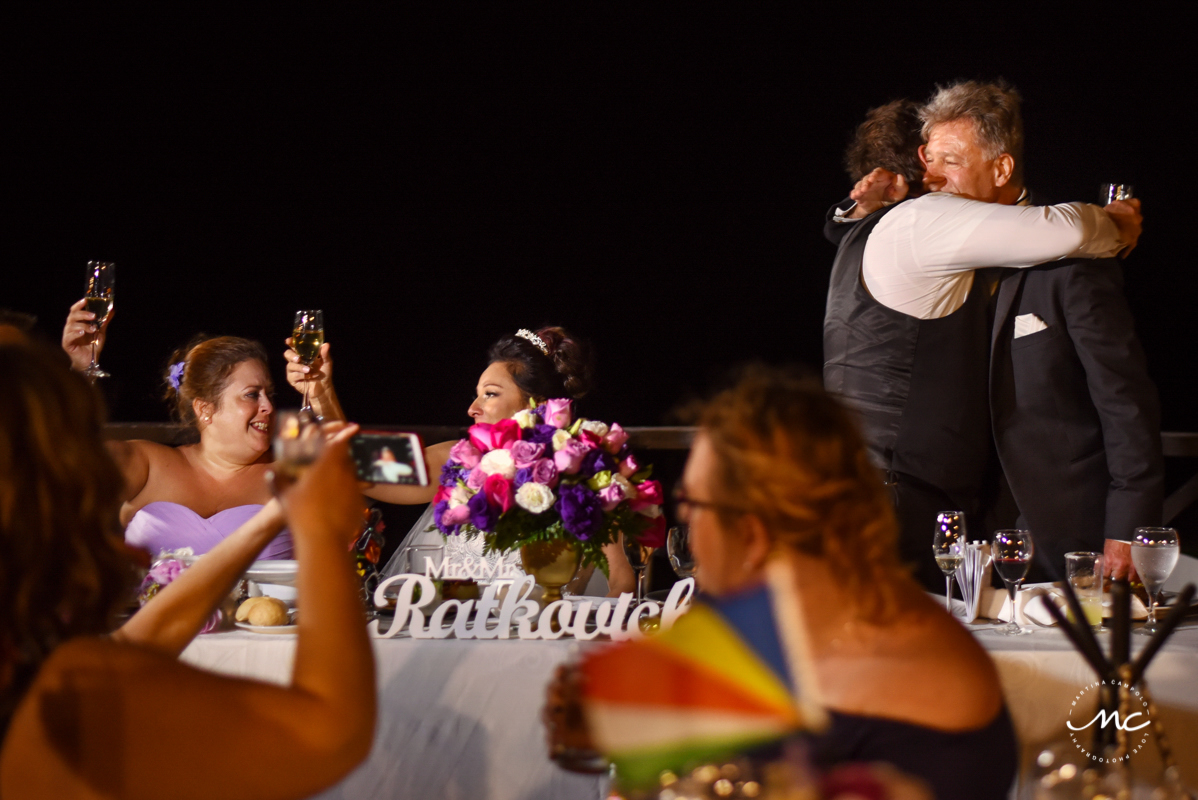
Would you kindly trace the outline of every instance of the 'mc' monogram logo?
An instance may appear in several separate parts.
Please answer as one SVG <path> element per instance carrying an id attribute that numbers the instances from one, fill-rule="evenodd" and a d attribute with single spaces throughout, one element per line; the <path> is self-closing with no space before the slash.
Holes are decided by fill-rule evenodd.
<path id="1" fill-rule="evenodd" d="M 1127 737 L 1127 753 L 1119 760 L 1126 760 L 1143 748 L 1147 744 L 1148 730 L 1138 737 L 1131 735 L 1152 725 L 1148 715 L 1148 705 L 1136 688 L 1130 687 L 1130 706 L 1122 717 L 1119 710 L 1108 711 L 1100 708 L 1086 721 L 1088 713 L 1086 709 L 1093 706 L 1084 700 L 1088 695 L 1093 698 L 1092 690 L 1108 685 L 1118 693 L 1123 686 L 1121 682 L 1097 682 L 1084 687 L 1073 700 L 1066 726 L 1070 732 L 1069 736 L 1075 747 L 1090 760 L 1097 763 L 1112 763 L 1116 758 L 1090 753 L 1086 746 L 1092 744 L 1093 736 L 1082 736 L 1080 741 L 1076 732 L 1084 731 L 1096 725 L 1098 730 L 1113 726 L 1118 731 L 1122 731 Z M 1074 718 L 1085 724 L 1074 724 Z"/>

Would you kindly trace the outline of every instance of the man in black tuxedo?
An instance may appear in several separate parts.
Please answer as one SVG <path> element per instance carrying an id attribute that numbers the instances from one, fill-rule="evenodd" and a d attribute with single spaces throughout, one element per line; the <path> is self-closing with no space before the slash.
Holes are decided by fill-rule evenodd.
<path id="1" fill-rule="evenodd" d="M 1028 581 L 1064 578 L 1064 553 L 1074 550 L 1106 550 L 1108 571 L 1125 575 L 1129 565 L 1128 540 L 1137 526 L 1161 524 L 1164 468 L 1161 449 L 1159 402 L 1124 294 L 1121 263 L 1108 259 L 1066 259 L 1031 269 L 1006 271 L 997 290 L 991 341 L 990 392 L 992 425 L 1002 470 L 1024 523 L 1031 531 L 1040 553 Z M 965 83 L 941 89 L 924 108 L 926 188 L 1001 203 L 1015 192 L 997 193 L 991 155 L 1001 142 L 1016 142 L 1001 155 L 1021 159 L 1022 126 L 1015 92 L 1004 85 Z M 994 100 L 1008 105 L 1004 116 L 989 113 Z"/>

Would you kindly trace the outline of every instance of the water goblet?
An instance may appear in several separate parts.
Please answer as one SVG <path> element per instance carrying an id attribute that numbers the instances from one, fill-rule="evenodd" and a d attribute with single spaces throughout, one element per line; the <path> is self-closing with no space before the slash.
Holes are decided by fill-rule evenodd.
<path id="1" fill-rule="evenodd" d="M 1136 527 L 1131 546 L 1131 559 L 1136 571 L 1149 595 L 1149 615 L 1147 623 L 1134 632 L 1139 635 L 1153 636 L 1160 628 L 1156 618 L 1156 612 L 1159 601 L 1160 590 L 1171 574 L 1179 559 L 1179 539 L 1175 529 L 1162 527 Z"/>
<path id="2" fill-rule="evenodd" d="M 1102 553 L 1083 551 L 1065 553 L 1066 567 L 1066 576 L 1079 602 L 1088 624 L 1096 631 L 1106 630 L 1102 625 L 1102 593 L 1104 557 Z"/>
<path id="3" fill-rule="evenodd" d="M 324 341 L 323 310 L 300 310 L 295 313 L 292 338 L 292 346 L 303 365 L 309 366 L 317 359 Z M 303 402 L 300 411 L 315 420 L 320 421 L 310 404 L 308 392 L 311 378 L 307 376 L 304 380 Z"/>
<path id="4" fill-rule="evenodd" d="M 111 311 L 114 299 L 115 271 L 115 264 L 111 262 L 89 261 L 87 267 L 87 280 L 85 297 L 87 310 L 95 315 L 93 323 L 95 330 L 91 345 L 91 363 L 83 373 L 90 381 L 111 376 L 97 364 L 96 343 L 102 327 Z"/>
<path id="5" fill-rule="evenodd" d="M 667 536 L 667 551 L 670 563 L 677 576 L 683 579 L 693 577 L 696 570 L 695 560 L 690 548 L 689 533 L 689 527 L 685 523 L 669 528 Z"/>
<path id="6" fill-rule="evenodd" d="M 963 511 L 945 511 L 937 515 L 933 546 L 933 553 L 936 563 L 946 578 L 946 609 L 951 616 L 952 583 L 953 577 L 963 562 L 966 542 L 966 519 Z"/>
<path id="7" fill-rule="evenodd" d="M 1027 574 L 1034 551 L 1034 547 L 1031 534 L 1026 530 L 997 530 L 994 535 L 992 546 L 994 567 L 1002 578 L 1008 590 L 1011 610 L 1011 621 L 1006 625 L 995 628 L 995 633 L 1002 635 L 1021 635 L 1033 633 L 1031 629 L 1021 627 L 1017 621 L 1016 595 Z"/>

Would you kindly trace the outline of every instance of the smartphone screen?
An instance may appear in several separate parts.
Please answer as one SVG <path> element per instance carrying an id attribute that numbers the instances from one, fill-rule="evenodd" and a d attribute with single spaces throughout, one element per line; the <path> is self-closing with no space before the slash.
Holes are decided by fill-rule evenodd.
<path id="1" fill-rule="evenodd" d="M 428 478 L 422 443 L 419 436 L 413 433 L 395 433 L 363 431 L 353 437 L 350 447 L 352 456 L 356 465 L 359 479 L 376 483 L 421 486 L 428 486 Z"/>

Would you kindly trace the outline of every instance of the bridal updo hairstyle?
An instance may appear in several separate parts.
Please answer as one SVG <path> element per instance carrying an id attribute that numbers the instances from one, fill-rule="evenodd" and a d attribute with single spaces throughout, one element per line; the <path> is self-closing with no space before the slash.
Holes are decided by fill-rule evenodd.
<path id="1" fill-rule="evenodd" d="M 894 610 L 893 580 L 903 574 L 897 551 L 897 524 L 878 471 L 869 461 L 863 439 L 849 413 L 813 379 L 785 370 L 756 365 L 745 370 L 738 383 L 703 406 L 698 420 L 717 457 L 714 501 L 738 510 L 717 509 L 723 527 L 730 528 L 741 513 L 754 513 L 764 522 L 775 543 L 830 562 L 834 575 L 844 576 L 852 595 L 860 600 L 859 612 L 865 617 L 884 618 Z"/>
<path id="2" fill-rule="evenodd" d="M 508 334 L 499 339 L 488 351 L 488 363 L 502 362 L 507 365 L 514 382 L 523 393 L 539 401 L 551 398 L 581 398 L 591 389 L 593 376 L 593 363 L 591 350 L 585 342 L 572 336 L 562 327 L 544 327 L 534 332 L 545 343 L 547 353 L 543 353 L 536 344 L 515 334 Z"/>
<path id="3" fill-rule="evenodd" d="M 104 411 L 98 395 L 82 376 L 71 371 L 57 352 L 43 345 L 0 345 L 0 372 L 4 377 L 4 391 L 0 393 L 0 741 L 11 715 L 42 664 L 56 646 L 76 636 L 106 634 L 127 598 L 126 589 L 134 575 L 119 520 L 123 479 L 103 442 Z"/>
<path id="4" fill-rule="evenodd" d="M 164 373 L 165 387 L 164 399 L 170 404 L 174 415 L 180 424 L 198 434 L 197 418 L 194 409 L 194 400 L 199 400 L 219 406 L 220 397 L 227 386 L 230 375 L 240 363 L 255 359 L 268 368 L 268 356 L 263 346 L 255 341 L 233 336 L 208 337 L 201 334 L 173 352 Z M 185 364 L 176 389 L 172 381 L 171 370 L 180 362 Z"/>

